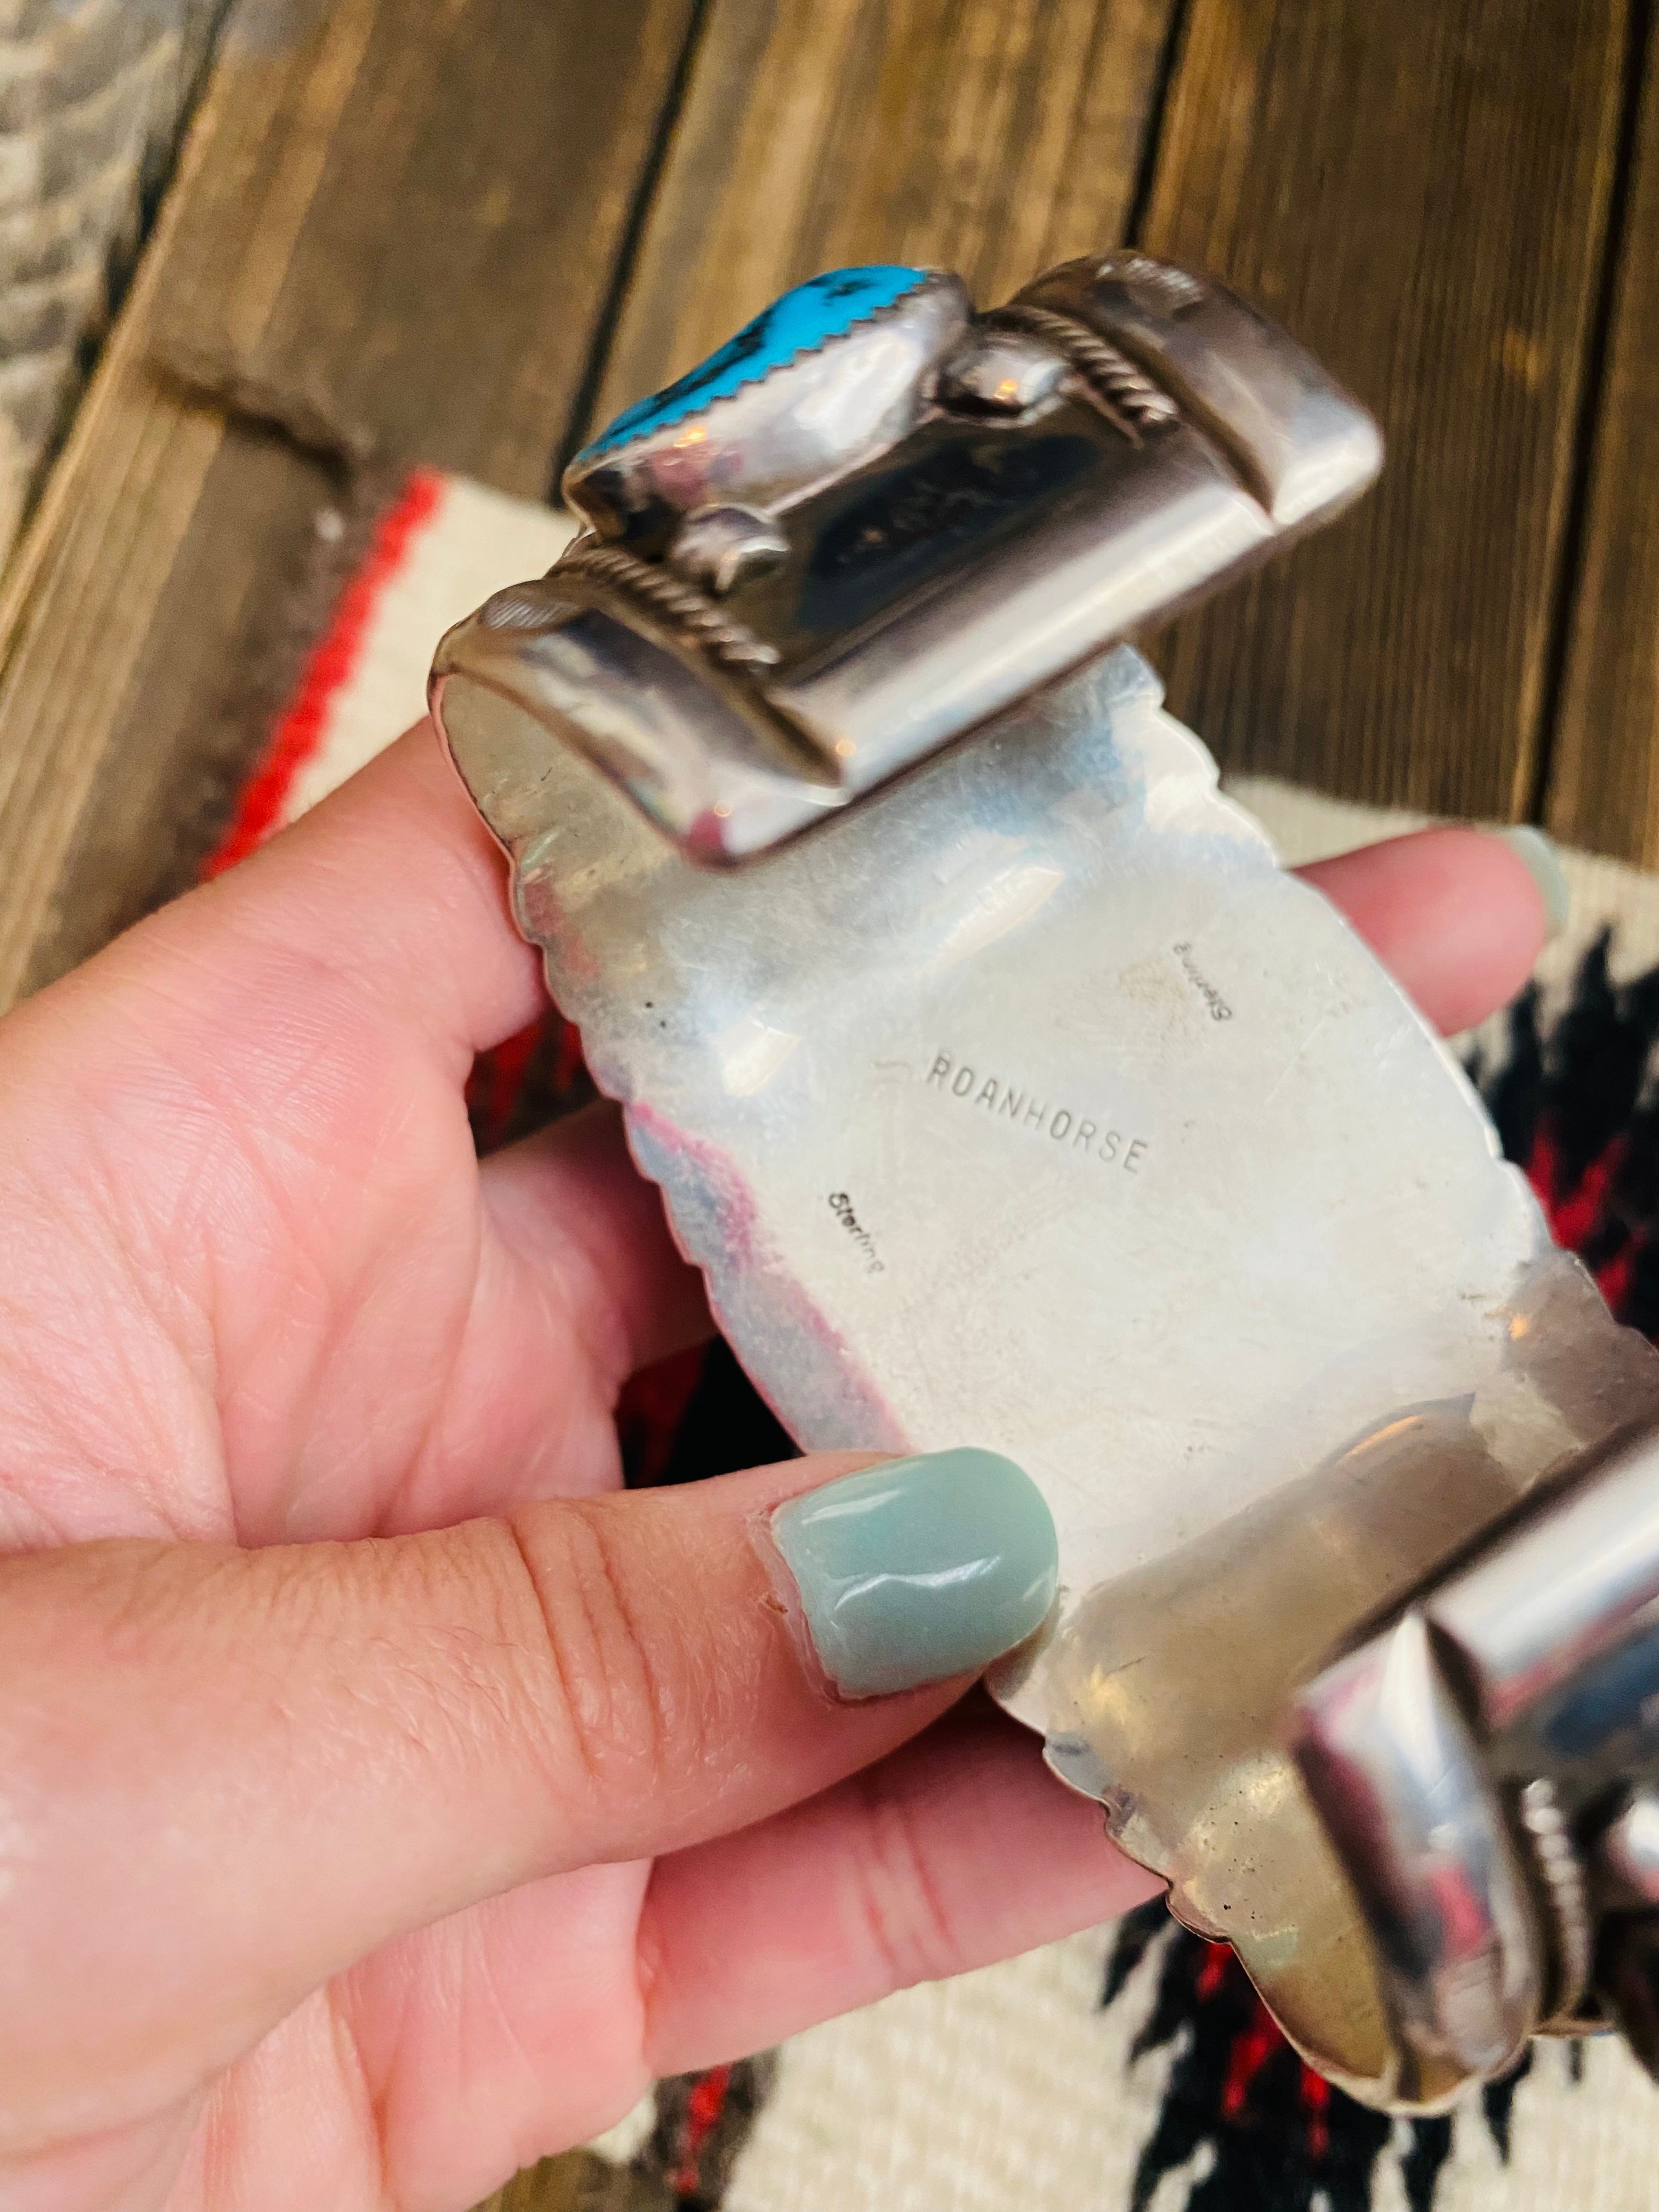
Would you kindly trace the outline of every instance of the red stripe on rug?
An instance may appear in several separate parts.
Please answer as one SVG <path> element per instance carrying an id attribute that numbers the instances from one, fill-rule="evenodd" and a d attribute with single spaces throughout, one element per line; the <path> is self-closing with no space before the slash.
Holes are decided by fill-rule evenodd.
<path id="1" fill-rule="evenodd" d="M 332 703 L 358 668 L 371 621 L 386 587 L 401 570 L 415 536 L 434 516 L 443 495 L 445 478 L 434 470 L 416 470 L 377 526 L 368 556 L 343 593 L 331 622 L 306 662 L 295 696 L 276 725 L 263 758 L 246 787 L 228 832 L 204 866 L 204 874 L 216 877 L 254 850 L 273 831 L 298 771 L 315 755 L 325 737 Z"/>
<path id="2" fill-rule="evenodd" d="M 699 2191 L 701 2157 L 708 2138 L 721 2118 L 733 2071 L 729 2064 L 718 2064 L 702 2075 L 691 2089 L 687 2106 L 685 2136 L 681 2162 L 670 2184 L 680 2197 L 692 2197 Z"/>

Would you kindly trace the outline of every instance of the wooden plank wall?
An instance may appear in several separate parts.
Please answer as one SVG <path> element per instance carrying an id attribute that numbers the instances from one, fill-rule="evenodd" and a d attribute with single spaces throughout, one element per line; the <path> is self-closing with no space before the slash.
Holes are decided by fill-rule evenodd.
<path id="1" fill-rule="evenodd" d="M 1548 798 L 1548 824 L 1562 839 L 1659 865 L 1659 64 L 1650 63 L 1643 84 L 1637 134 L 1629 157 L 1622 243 L 1613 273 L 1605 376 L 1587 489 L 1583 559 L 1569 612 L 1570 641 Z"/>
<path id="2" fill-rule="evenodd" d="M 1628 0 L 1480 0 L 1379 8 L 1373 0 L 1063 0 L 970 9 L 948 0 L 715 0 L 684 112 L 642 238 L 602 383 L 600 417 L 687 366 L 783 286 L 812 269 L 862 258 L 940 258 L 991 300 L 1048 261 L 1123 238 L 1232 278 L 1329 362 L 1383 420 L 1393 458 L 1381 490 L 1341 526 L 1156 643 L 1176 710 L 1193 720 L 1226 764 L 1309 780 L 1354 798 L 1509 820 L 1536 813 L 1547 771 L 1585 416 L 1598 392 L 1595 352 L 1635 25 Z M 1595 842 L 1637 854 L 1605 821 Z"/>
<path id="3" fill-rule="evenodd" d="M 1392 457 L 1378 489 L 1343 524 L 1182 628 L 1166 648 L 1173 702 L 1231 765 L 1323 782 L 1355 797 L 1502 820 L 1529 816 L 1545 767 L 1567 536 L 1605 246 L 1623 89 L 1627 0 L 1464 0 L 1445 8 L 1378 7 L 1374 0 L 1199 0 L 1191 17 L 1159 149 L 1145 240 L 1152 249 L 1226 274 L 1294 330 L 1380 416 Z"/>
<path id="4" fill-rule="evenodd" d="M 1044 265 L 1121 238 L 1128 226 L 1173 0 L 713 0 L 697 48 L 686 99 L 629 273 L 594 413 L 598 421 L 691 365 L 787 285 L 825 268 L 871 260 L 931 263 L 958 270 L 981 301 L 1006 296 Z"/>
<path id="5" fill-rule="evenodd" d="M 1392 462 L 1377 494 L 1279 569 L 1152 642 L 1182 711 L 1231 766 L 1272 769 L 1358 797 L 1501 818 L 1547 818 L 1562 835 L 1659 865 L 1659 550 L 1651 497 L 1659 329 L 1659 124 L 1650 0 L 239 0 L 162 223 L 67 453 L 0 597 L 0 1002 L 47 979 L 191 875 L 324 607 L 400 470 L 426 459 L 539 496 L 585 428 L 688 365 L 791 280 L 848 259 L 935 259 L 960 268 L 988 301 L 1048 260 L 1128 238 L 1232 276 L 1328 360 L 1382 416 Z M 325 545 L 314 526 L 325 507 L 347 525 Z"/>
<path id="6" fill-rule="evenodd" d="M 605 0 L 603 31 L 586 0 L 465 0 L 436 11 L 423 0 L 246 0 L 235 11 L 163 218 L 66 452 L 0 598 L 0 1005 L 71 965 L 130 919 L 189 882 L 331 595 L 362 550 L 384 489 L 411 460 L 429 459 L 534 498 L 545 492 L 568 432 L 692 16 L 693 0 Z M 325 544 L 316 524 L 331 514 L 347 525 Z"/>

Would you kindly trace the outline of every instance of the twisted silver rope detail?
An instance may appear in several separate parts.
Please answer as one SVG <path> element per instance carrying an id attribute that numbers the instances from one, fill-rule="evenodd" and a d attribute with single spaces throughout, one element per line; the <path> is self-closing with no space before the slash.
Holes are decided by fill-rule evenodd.
<path id="1" fill-rule="evenodd" d="M 623 548 L 585 538 L 574 541 L 549 573 L 548 582 L 587 581 L 656 616 L 720 666 L 753 678 L 775 665 L 780 657 L 776 649 L 721 613 L 701 592 L 665 568 L 642 559 Z"/>
<path id="2" fill-rule="evenodd" d="M 1180 419 L 1176 403 L 1126 355 L 1073 318 L 1047 308 L 1018 302 L 994 310 L 983 319 L 993 325 L 1022 331 L 1052 345 L 1088 383 L 1094 394 L 1123 427 L 1146 430 L 1164 428 Z"/>

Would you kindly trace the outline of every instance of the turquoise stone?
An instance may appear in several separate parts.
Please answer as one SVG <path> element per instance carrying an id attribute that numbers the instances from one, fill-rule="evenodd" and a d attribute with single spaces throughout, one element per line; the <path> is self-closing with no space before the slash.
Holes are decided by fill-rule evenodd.
<path id="1" fill-rule="evenodd" d="M 682 420 L 806 354 L 836 340 L 926 281 L 927 270 L 896 265 L 868 265 L 825 272 L 784 294 L 702 363 L 662 390 L 632 404 L 574 457 L 577 468 L 619 447 Z"/>

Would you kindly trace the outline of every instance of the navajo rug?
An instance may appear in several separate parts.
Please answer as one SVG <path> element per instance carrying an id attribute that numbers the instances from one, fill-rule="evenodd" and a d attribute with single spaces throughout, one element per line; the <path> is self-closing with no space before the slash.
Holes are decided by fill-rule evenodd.
<path id="1" fill-rule="evenodd" d="M 1645 2212 L 1659 2186 L 1659 2094 L 1616 2045 L 1542 2045 L 1515 2075 L 1449 2119 L 1390 2123 L 1327 2087 L 1283 2042 L 1227 1950 L 1188 1936 L 1154 1903 L 1119 1923 L 953 1984 L 915 1990 L 763 2057 L 665 2084 L 605 2140 L 523 2173 L 491 2203 L 500 2212 L 1497 2212 L 1543 2205 L 1584 2212 Z M 1526 1168 L 1561 1241 L 1582 1253 L 1620 1316 L 1659 1336 L 1659 1104 L 1648 1076 L 1659 1027 L 1659 878 L 1569 854 L 1576 920 L 1518 1004 L 1462 1048 L 1486 1091 L 1509 1155 Z M 417 473 L 380 518 L 367 561 L 340 597 L 209 866 L 225 868 L 325 794 L 419 714 L 430 648 L 441 630 L 500 586 L 545 569 L 570 534 L 562 518 L 452 478 Z M 785 1455 L 788 1443 L 722 1345 L 636 1377 L 617 1412 L 630 1481 L 687 1480 Z M 591 1096 L 574 1035 L 552 1014 L 477 1066 L 470 1103 L 480 1147 L 495 1147 Z M 1254 781 L 1235 788 L 1295 861 L 1413 824 Z"/>

